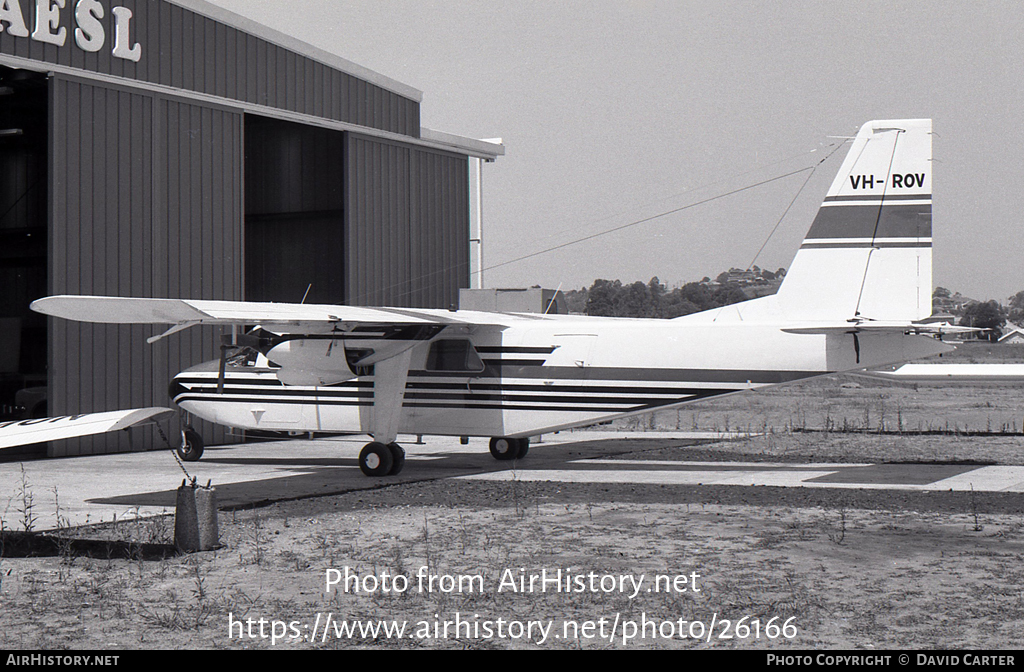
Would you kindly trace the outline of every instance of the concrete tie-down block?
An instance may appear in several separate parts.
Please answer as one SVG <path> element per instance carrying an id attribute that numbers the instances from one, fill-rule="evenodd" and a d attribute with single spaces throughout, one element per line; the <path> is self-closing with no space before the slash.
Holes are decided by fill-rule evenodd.
<path id="1" fill-rule="evenodd" d="M 187 485 L 184 481 L 177 491 L 175 518 L 175 544 L 181 552 L 191 552 L 212 550 L 219 546 L 218 514 L 215 488 L 208 486 L 200 486 L 193 483 Z"/>

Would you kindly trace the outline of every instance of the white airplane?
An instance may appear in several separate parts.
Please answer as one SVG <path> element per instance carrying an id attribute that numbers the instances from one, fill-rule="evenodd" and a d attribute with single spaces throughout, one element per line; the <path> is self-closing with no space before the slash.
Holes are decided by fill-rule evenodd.
<path id="1" fill-rule="evenodd" d="M 82 322 L 172 325 L 156 339 L 195 325 L 260 326 L 241 340 L 245 348 L 234 357 L 206 363 L 177 374 L 171 386 L 172 398 L 181 409 L 207 420 L 240 429 L 368 433 L 373 439 L 360 453 L 359 466 L 369 477 L 399 473 L 406 455 L 395 439 L 402 434 L 491 437 L 490 451 L 499 461 L 526 457 L 531 436 L 687 404 L 708 398 L 835 373 L 913 360 L 953 349 L 940 339 L 957 328 L 919 322 L 931 314 L 931 120 L 870 121 L 861 128 L 777 294 L 671 320 L 496 313 L 449 310 L 56 295 L 33 302 L 33 311 Z M 203 449 L 197 434 L 186 431 L 180 453 L 187 459 L 198 459 Z"/>

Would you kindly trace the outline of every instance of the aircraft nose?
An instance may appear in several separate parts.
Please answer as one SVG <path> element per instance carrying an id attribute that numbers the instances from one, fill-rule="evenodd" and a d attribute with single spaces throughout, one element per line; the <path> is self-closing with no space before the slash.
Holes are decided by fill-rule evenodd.
<path id="1" fill-rule="evenodd" d="M 169 385 L 168 390 L 168 394 L 171 399 L 174 400 L 179 396 L 187 392 L 187 389 L 179 382 L 176 376 Z"/>

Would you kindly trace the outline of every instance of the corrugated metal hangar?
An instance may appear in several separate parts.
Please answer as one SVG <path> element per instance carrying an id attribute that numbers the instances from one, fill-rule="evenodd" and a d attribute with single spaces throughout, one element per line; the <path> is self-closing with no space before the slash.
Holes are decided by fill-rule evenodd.
<path id="1" fill-rule="evenodd" d="M 502 146 L 420 128 L 421 92 L 201 0 L 0 0 L 0 400 L 6 413 L 59 415 L 167 404 L 167 383 L 175 372 L 218 355 L 219 333 L 199 328 L 147 345 L 154 327 L 96 326 L 46 319 L 28 310 L 30 301 L 52 293 L 290 302 L 308 302 L 448 308 L 470 280 L 470 158 L 489 161 L 504 153 Z M 128 437 L 105 437 L 55 443 L 51 455 L 129 450 Z M 223 429 L 200 427 L 210 443 L 228 440 Z M 135 449 L 157 447 L 148 435 Z"/>

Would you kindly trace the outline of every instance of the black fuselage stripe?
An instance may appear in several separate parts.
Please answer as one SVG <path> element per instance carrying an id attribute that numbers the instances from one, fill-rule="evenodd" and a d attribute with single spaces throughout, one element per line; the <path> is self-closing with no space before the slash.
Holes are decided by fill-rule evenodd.
<path id="1" fill-rule="evenodd" d="M 442 403 L 408 401 L 402 404 L 404 408 L 439 408 L 455 410 L 471 409 L 478 410 L 522 410 L 575 412 L 579 411 L 598 412 L 623 412 L 641 408 L 654 407 L 671 403 L 679 403 L 691 400 L 687 398 L 669 402 L 650 404 L 625 404 L 599 403 L 564 405 L 556 404 L 544 405 L 540 404 L 506 403 L 494 404 L 466 402 L 448 402 Z M 302 405 L 312 404 L 315 402 L 300 400 L 278 400 L 231 398 L 222 398 L 215 396 L 194 396 L 186 395 L 176 399 L 177 404 L 192 401 L 206 403 L 256 402 L 269 404 Z M 335 406 L 372 407 L 372 401 L 334 401 L 322 400 L 316 405 L 325 406 Z"/>
<path id="2" fill-rule="evenodd" d="M 252 397 L 282 396 L 289 397 L 335 397 L 339 398 L 362 397 L 373 398 L 373 389 L 359 390 L 341 390 L 325 388 L 315 391 L 309 388 L 283 387 L 263 390 L 238 388 L 230 385 L 225 385 L 223 389 L 223 395 L 246 395 Z M 202 385 L 195 385 L 187 389 L 187 393 L 197 394 L 202 393 L 221 394 L 216 384 L 206 384 Z"/>
<path id="3" fill-rule="evenodd" d="M 498 384 L 470 382 L 466 383 L 408 383 L 405 395 L 450 392 L 461 392 L 469 394 L 504 393 L 522 393 L 535 392 L 543 394 L 566 394 L 663 395 L 690 394 L 710 389 L 689 385 L 678 387 L 654 386 L 569 385 Z M 264 386 L 260 389 L 250 389 L 244 384 L 232 384 L 229 379 L 224 386 L 224 393 L 248 393 L 258 395 L 266 394 L 320 396 L 372 396 L 372 382 L 358 385 L 356 390 L 346 384 L 316 388 L 303 386 L 285 386 L 276 380 L 274 386 Z M 206 379 L 199 381 L 185 381 L 190 391 L 214 391 L 218 388 L 215 380 Z"/>
<path id="4" fill-rule="evenodd" d="M 543 366 L 546 360 L 542 359 L 533 360 L 523 359 L 498 359 L 482 358 L 483 363 L 492 367 L 522 366 Z"/>
<path id="5" fill-rule="evenodd" d="M 410 384 L 418 384 L 422 378 L 471 380 L 471 384 L 498 384 L 502 385 L 515 384 L 503 382 L 511 379 L 569 381 L 579 384 L 605 385 L 619 381 L 633 383 L 693 384 L 706 383 L 735 384 L 740 383 L 775 384 L 796 381 L 831 373 L 827 371 L 801 370 L 655 369 L 642 369 L 619 367 L 591 367 L 529 366 L 520 371 L 505 371 L 503 376 L 470 376 L 465 372 L 409 371 Z M 246 376 L 229 376 L 225 380 L 226 384 L 283 385 L 275 378 L 266 377 L 262 379 Z M 186 373 L 174 379 L 180 383 L 216 384 L 217 378 L 213 375 L 207 377 L 191 376 Z M 372 380 L 350 380 L 340 384 L 352 384 L 372 387 Z"/>
<path id="6" fill-rule="evenodd" d="M 454 410 L 520 410 L 582 412 L 629 412 L 683 403 L 734 392 L 739 390 L 705 390 L 698 394 L 673 399 L 649 400 L 625 400 L 620 402 L 578 399 L 575 404 L 553 403 L 548 404 L 542 403 L 527 404 L 522 402 L 510 403 L 502 401 L 495 403 L 484 403 L 480 401 L 466 401 L 428 402 L 409 400 L 403 403 L 403 407 L 416 408 L 444 408 Z M 270 399 L 258 397 L 245 397 L 233 395 L 219 395 L 214 393 L 209 395 L 182 394 L 175 399 L 176 404 L 191 401 L 207 403 L 256 403 L 298 405 L 314 404 L 324 406 L 372 406 L 372 401 L 337 400 Z"/>
<path id="7" fill-rule="evenodd" d="M 829 371 L 785 370 L 732 370 L 710 369 L 640 369 L 620 367 L 569 367 L 546 366 L 542 367 L 525 367 L 520 370 L 504 370 L 500 378 L 496 376 L 490 380 L 499 381 L 517 378 L 531 380 L 571 381 L 577 384 L 586 384 L 592 381 L 596 385 L 612 383 L 619 381 L 633 383 L 695 384 L 704 383 L 734 384 L 739 383 L 775 384 L 791 382 L 830 373 Z M 442 379 L 456 377 L 467 379 L 466 373 L 448 374 L 441 372 L 409 371 L 410 379 L 429 377 Z M 482 376 L 479 380 L 488 380 Z"/>
<path id="8" fill-rule="evenodd" d="M 405 401 L 446 401 L 575 403 L 626 404 L 643 404 L 664 401 L 666 397 L 673 399 L 721 392 L 719 390 L 700 388 L 688 388 L 658 394 L 632 395 L 619 393 L 582 396 L 556 393 L 536 394 L 481 393 L 465 392 L 461 393 L 441 392 L 407 392 L 404 396 Z M 181 393 L 177 398 L 187 397 L 198 398 L 198 396 L 251 401 L 271 401 L 313 403 L 329 403 L 340 400 L 353 399 L 373 399 L 372 392 L 354 392 L 342 394 L 319 394 L 297 391 L 284 391 L 268 392 L 225 389 L 222 393 L 212 386 L 197 388 Z"/>
<path id="9" fill-rule="evenodd" d="M 474 346 L 478 353 L 485 354 L 536 354 L 547 355 L 552 353 L 556 349 L 552 346 Z"/>

